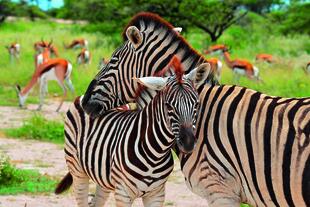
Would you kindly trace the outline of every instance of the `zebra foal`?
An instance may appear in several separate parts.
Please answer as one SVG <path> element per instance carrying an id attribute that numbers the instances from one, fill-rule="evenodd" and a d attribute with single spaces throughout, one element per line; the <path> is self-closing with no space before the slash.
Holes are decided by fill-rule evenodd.
<path id="1" fill-rule="evenodd" d="M 177 65 L 172 65 L 176 71 L 175 75 L 168 78 L 154 77 L 139 78 L 138 82 L 150 89 L 161 90 L 142 111 L 122 111 L 112 110 L 95 119 L 88 116 L 82 109 L 80 99 L 76 100 L 67 113 L 65 124 L 65 148 L 66 160 L 70 174 L 66 176 L 56 189 L 56 194 L 60 193 L 70 185 L 70 180 L 73 179 L 73 186 L 78 206 L 87 206 L 88 188 L 89 178 L 98 185 L 95 200 L 95 206 L 103 206 L 109 192 L 115 191 L 116 206 L 131 206 L 134 199 L 141 196 L 145 206 L 163 206 L 165 191 L 165 183 L 173 168 L 173 160 L 170 148 L 176 144 L 185 154 L 192 151 L 196 141 L 194 134 L 198 101 L 198 94 L 195 88 L 200 86 L 208 75 L 210 66 L 207 62 L 185 76 L 181 72 L 181 64 L 177 61 Z"/>

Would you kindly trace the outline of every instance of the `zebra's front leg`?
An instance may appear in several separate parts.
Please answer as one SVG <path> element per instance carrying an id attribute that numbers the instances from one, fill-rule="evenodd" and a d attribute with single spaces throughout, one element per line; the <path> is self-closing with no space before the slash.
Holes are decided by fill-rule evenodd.
<path id="1" fill-rule="evenodd" d="M 95 197 L 91 200 L 90 207 L 103 207 L 107 200 L 109 196 L 109 194 L 110 192 L 105 190 L 101 187 L 98 184 L 96 187 L 96 193 Z"/>
<path id="2" fill-rule="evenodd" d="M 142 198 L 144 206 L 147 207 L 162 207 L 164 203 L 165 197 L 165 185 L 163 185 L 158 188 L 154 190 Z"/>
<path id="3" fill-rule="evenodd" d="M 89 183 L 89 179 L 85 177 L 83 178 L 78 177 L 74 176 L 73 177 L 73 188 L 75 197 L 77 204 L 78 207 L 88 207 L 88 201 Z"/>
<path id="4" fill-rule="evenodd" d="M 133 202 L 133 200 L 128 194 L 124 188 L 123 186 L 116 186 L 115 193 L 114 197 L 115 197 L 116 206 L 119 207 L 131 207 Z"/>

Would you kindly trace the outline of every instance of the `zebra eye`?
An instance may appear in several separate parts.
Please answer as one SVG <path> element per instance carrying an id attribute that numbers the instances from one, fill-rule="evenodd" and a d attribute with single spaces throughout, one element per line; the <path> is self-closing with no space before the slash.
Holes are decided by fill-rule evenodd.
<path id="1" fill-rule="evenodd" d="M 166 102 L 165 103 L 166 108 L 167 106 L 168 111 L 174 111 L 173 107 L 170 103 Z"/>

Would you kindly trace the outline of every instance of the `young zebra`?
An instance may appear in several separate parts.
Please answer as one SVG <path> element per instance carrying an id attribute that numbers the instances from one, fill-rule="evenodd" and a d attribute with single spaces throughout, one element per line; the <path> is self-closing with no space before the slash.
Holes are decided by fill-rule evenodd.
<path id="1" fill-rule="evenodd" d="M 66 188 L 64 184 L 73 177 L 73 184 L 78 206 L 87 206 L 88 186 L 89 179 L 91 179 L 98 185 L 96 195 L 95 206 L 103 206 L 109 191 L 115 191 L 116 206 L 131 206 L 134 199 L 141 196 L 145 206 L 162 206 L 164 201 L 165 183 L 173 168 L 173 161 L 171 149 L 175 142 L 182 152 L 187 153 L 193 150 L 196 140 L 194 134 L 196 118 L 196 112 L 198 105 L 198 94 L 194 87 L 198 87 L 205 81 L 210 69 L 210 65 L 206 63 L 184 76 L 180 68 L 180 64 L 174 64 L 177 70 L 175 75 L 168 78 L 152 77 L 141 78 L 137 80 L 146 87 L 160 91 L 142 111 L 122 111 L 112 110 L 98 118 L 94 119 L 86 115 L 80 105 L 80 99 L 76 100 L 74 104 L 69 110 L 66 117 L 65 128 L 66 142 L 65 146 L 66 158 L 70 174 L 65 177 L 58 187 L 55 192 L 60 193 Z"/>
<path id="2" fill-rule="evenodd" d="M 309 99 L 285 99 L 277 97 L 271 97 L 245 88 L 233 86 L 209 86 L 200 91 L 200 100 L 202 104 L 197 123 L 198 142 L 194 152 L 186 156 L 179 153 L 182 170 L 188 185 L 192 191 L 206 198 L 210 206 L 239 206 L 241 202 L 248 203 L 254 206 L 310 206 L 310 160 L 309 156 L 310 146 L 309 134 L 310 128 Z M 151 64 L 158 61 L 160 57 L 169 51 L 156 50 L 156 44 L 151 44 L 144 46 L 151 39 L 157 39 L 156 36 L 147 36 L 151 34 L 157 34 L 159 26 L 155 27 L 156 22 L 149 21 L 144 17 L 137 16 L 138 20 L 133 21 L 143 34 L 143 39 L 137 42 L 144 42 L 138 48 L 146 47 L 155 54 L 148 55 L 141 52 L 140 56 L 158 57 L 148 61 L 133 64 L 128 57 L 135 57 L 135 51 L 126 56 L 126 51 L 120 50 L 116 51 L 107 67 L 97 75 L 95 80 L 91 84 L 85 96 L 89 98 L 83 105 L 87 107 L 95 98 L 99 98 L 93 110 L 85 110 L 91 114 L 102 113 L 120 103 L 127 103 L 132 101 L 131 90 L 135 90 L 135 86 L 130 81 L 132 77 L 140 77 L 146 75 L 154 75 L 157 71 L 152 70 Z M 122 82 L 122 87 L 114 87 L 113 82 Z M 128 38 L 132 45 L 136 43 Z M 109 97 L 101 100 L 100 97 Z M 146 103 L 149 98 L 144 98 Z M 147 96 L 152 97 L 150 92 Z M 133 25 L 129 24 L 128 28 Z"/>

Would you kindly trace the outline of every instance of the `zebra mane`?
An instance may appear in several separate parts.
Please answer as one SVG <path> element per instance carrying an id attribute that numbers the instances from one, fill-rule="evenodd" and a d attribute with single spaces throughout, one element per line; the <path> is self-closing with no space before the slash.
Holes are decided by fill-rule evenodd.
<path id="1" fill-rule="evenodd" d="M 183 49 L 177 53 L 181 55 L 181 61 L 185 68 L 194 68 L 203 63 L 208 62 L 206 58 L 189 45 L 189 43 L 179 33 L 174 30 L 174 26 L 156 14 L 148 12 L 140 12 L 132 18 L 124 29 L 122 35 L 124 41 L 128 40 L 126 35 L 126 31 L 128 27 L 132 26 L 136 26 L 140 31 L 145 31 L 149 26 L 153 30 L 166 30 L 171 36 L 170 42 L 171 41 L 177 42 L 178 46 Z M 214 71 L 212 71 L 206 81 L 213 85 L 218 84 L 218 80 L 216 80 L 215 76 Z M 191 57 L 183 61 L 182 56 L 189 56 Z M 185 71 L 186 74 L 190 71 Z"/>
<path id="2" fill-rule="evenodd" d="M 178 41 L 178 44 L 183 48 L 184 52 L 185 53 L 190 54 L 194 57 L 192 58 L 197 60 L 200 64 L 207 61 L 204 57 L 204 56 L 199 53 L 193 48 L 191 47 L 184 37 L 174 30 L 174 26 L 170 23 L 158 15 L 154 13 L 148 12 L 141 12 L 137 14 L 129 21 L 129 22 L 122 32 L 122 36 L 124 41 L 128 40 L 127 36 L 126 35 L 126 31 L 130 26 L 134 26 L 138 28 L 141 31 L 145 30 L 148 26 L 152 27 L 153 30 L 159 30 L 161 29 L 166 30 L 170 33 L 172 37 L 172 41 Z"/>
<path id="3" fill-rule="evenodd" d="M 165 77 L 167 73 L 168 74 L 171 74 L 169 73 L 174 72 L 175 75 L 177 80 L 179 83 L 183 83 L 183 78 L 184 72 L 185 72 L 182 64 L 180 58 L 175 55 L 174 55 L 167 66 L 153 75 L 156 77 Z M 142 93 L 148 89 L 144 86 L 140 84 L 139 85 L 135 93 L 136 100 L 138 100 L 144 94 Z"/>
<path id="4" fill-rule="evenodd" d="M 154 30 L 161 28 L 164 29 L 168 30 L 176 34 L 177 36 L 177 32 L 173 30 L 174 27 L 168 22 L 162 18 L 158 15 L 154 13 L 148 12 L 141 12 L 137 14 L 129 21 L 129 22 L 123 31 L 122 36 L 124 40 L 127 40 L 126 32 L 127 28 L 131 26 L 135 26 L 139 29 L 141 29 L 141 25 L 142 21 L 145 25 L 153 24 L 154 26 Z"/>

